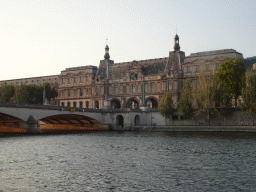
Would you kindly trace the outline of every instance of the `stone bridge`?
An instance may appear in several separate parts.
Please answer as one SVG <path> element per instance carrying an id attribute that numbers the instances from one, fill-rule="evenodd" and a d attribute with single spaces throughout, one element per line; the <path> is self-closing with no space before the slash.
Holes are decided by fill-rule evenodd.
<path id="1" fill-rule="evenodd" d="M 4 126 L 15 127 L 23 128 L 28 130 L 28 132 L 33 132 L 38 130 L 42 122 L 46 124 L 71 124 L 79 126 L 88 126 L 92 127 L 103 126 L 109 129 L 129 129 L 133 126 L 140 125 L 148 125 L 152 124 L 152 120 L 154 115 L 152 116 L 152 111 L 145 111 L 138 109 L 112 109 L 106 110 L 100 109 L 78 108 L 54 106 L 31 104 L 9 103 L 4 102 L 0 102 L 0 125 Z M 157 110 L 154 110 L 153 113 L 157 112 Z"/>

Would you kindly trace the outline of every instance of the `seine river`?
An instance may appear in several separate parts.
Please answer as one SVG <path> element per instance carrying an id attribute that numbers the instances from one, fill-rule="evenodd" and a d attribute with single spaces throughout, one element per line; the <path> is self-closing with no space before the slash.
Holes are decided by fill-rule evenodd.
<path id="1" fill-rule="evenodd" d="M 176 133 L 114 132 L 88 132 L 90 133 L 53 135 L 35 135 L 8 137 L 0 137 L 0 191 L 98 191 L 254 191 L 256 187 L 256 135 L 248 133 Z"/>

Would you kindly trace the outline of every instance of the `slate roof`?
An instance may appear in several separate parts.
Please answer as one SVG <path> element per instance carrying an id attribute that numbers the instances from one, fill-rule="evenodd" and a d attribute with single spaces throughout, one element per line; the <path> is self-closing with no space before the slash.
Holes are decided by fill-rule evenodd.
<path id="1" fill-rule="evenodd" d="M 159 73 L 164 71 L 167 62 L 167 58 L 157 58 L 159 59 L 142 60 L 138 61 L 134 61 L 122 63 L 118 63 L 113 65 L 113 67 L 111 76 L 114 80 L 115 79 L 123 77 L 128 70 L 132 70 L 138 68 L 141 70 L 142 74 L 146 76 L 149 75 L 154 75 L 159 74 Z"/>
<path id="2" fill-rule="evenodd" d="M 222 49 L 224 50 L 209 51 L 205 52 L 191 53 L 191 55 L 186 57 L 185 59 L 185 63 L 193 62 L 197 60 L 210 61 L 215 59 L 216 57 L 225 59 L 232 58 L 236 58 L 238 54 L 239 55 L 242 57 L 242 54 L 235 51 L 236 50 L 230 49 Z"/>
<path id="3" fill-rule="evenodd" d="M 252 57 L 251 57 L 244 59 L 245 68 L 246 67 L 249 71 L 252 67 L 254 63 L 255 65 L 256 61 L 256 56 Z"/>

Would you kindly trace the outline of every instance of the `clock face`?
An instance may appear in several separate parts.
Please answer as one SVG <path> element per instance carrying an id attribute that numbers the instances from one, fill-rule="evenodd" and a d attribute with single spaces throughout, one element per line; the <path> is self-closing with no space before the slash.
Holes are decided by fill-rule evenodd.
<path id="1" fill-rule="evenodd" d="M 131 76 L 131 80 L 137 80 L 137 74 L 138 73 L 132 72 Z"/>

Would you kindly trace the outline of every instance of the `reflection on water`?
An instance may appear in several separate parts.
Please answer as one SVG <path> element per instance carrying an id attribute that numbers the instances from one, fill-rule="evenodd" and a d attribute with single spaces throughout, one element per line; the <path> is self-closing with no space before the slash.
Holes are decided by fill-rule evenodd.
<path id="1" fill-rule="evenodd" d="M 0 191 L 123 191 L 244 191 L 253 191 L 256 187 L 256 152 L 256 138 L 254 134 L 243 133 L 150 133 L 128 132 L 92 132 L 83 134 L 61 135 L 41 135 L 0 138 Z"/>

